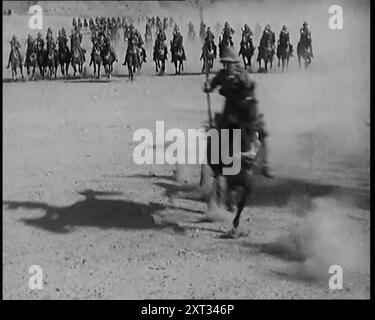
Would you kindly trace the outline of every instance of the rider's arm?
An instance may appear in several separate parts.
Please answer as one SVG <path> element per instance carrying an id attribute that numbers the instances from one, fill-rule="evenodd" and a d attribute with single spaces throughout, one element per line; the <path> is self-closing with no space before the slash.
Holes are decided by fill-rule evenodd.
<path id="1" fill-rule="evenodd" d="M 222 84 L 225 76 L 225 70 L 223 69 L 224 70 L 220 70 L 210 82 L 209 85 L 206 81 L 204 90 L 206 93 L 211 92 L 218 86 Z"/>

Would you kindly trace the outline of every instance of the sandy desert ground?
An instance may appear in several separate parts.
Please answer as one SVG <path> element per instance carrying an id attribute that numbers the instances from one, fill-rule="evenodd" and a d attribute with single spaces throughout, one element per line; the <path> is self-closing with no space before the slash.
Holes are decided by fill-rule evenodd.
<path id="1" fill-rule="evenodd" d="M 4 299 L 154 299 L 163 298 L 316 299 L 369 298 L 370 292 L 370 49 L 368 0 L 357 6 L 342 2 L 344 10 L 344 30 L 334 31 L 328 29 L 327 1 L 283 2 L 241 2 L 229 8 L 228 3 L 218 2 L 204 8 L 204 19 L 213 26 L 219 18 L 222 24 L 227 20 L 237 30 L 246 21 L 265 23 L 269 21 L 276 31 L 287 22 L 296 47 L 298 27 L 304 19 L 309 21 L 313 35 L 315 60 L 309 70 L 299 72 L 296 57 L 291 62 L 290 70 L 283 74 L 276 67 L 268 74 L 250 73 L 257 84 L 256 93 L 269 130 L 270 159 L 275 179 L 255 178 L 251 204 L 244 210 L 241 226 L 244 237 L 228 240 L 224 236 L 231 226 L 232 214 L 226 213 L 224 221 L 209 222 L 205 220 L 206 203 L 184 191 L 195 190 L 199 180 L 199 167 L 183 165 L 180 169 L 187 182 L 178 183 L 173 177 L 174 167 L 167 165 L 135 165 L 132 156 L 135 144 L 132 140 L 133 132 L 141 127 L 155 130 L 155 120 L 164 120 L 166 128 L 200 128 L 207 117 L 206 98 L 202 91 L 204 76 L 200 72 L 200 43 L 185 43 L 188 59 L 183 75 L 176 76 L 169 61 L 165 77 L 156 76 L 150 60 L 132 83 L 128 81 L 126 69 L 118 64 L 111 81 L 91 79 L 92 70 L 87 70 L 86 78 L 11 82 L 10 70 L 5 69 L 11 35 L 15 32 L 23 42 L 28 32 L 26 15 L 3 16 L 3 290 Z M 45 29 L 51 25 L 55 33 L 62 25 L 70 27 L 72 16 L 82 12 L 94 16 L 102 12 L 94 2 L 86 6 L 77 0 L 69 11 L 68 3 L 45 17 Z M 197 9 L 187 5 L 161 6 L 155 3 L 140 9 L 147 14 L 169 13 L 185 28 L 189 20 L 194 22 L 198 32 L 199 14 Z M 330 290 L 328 286 L 328 267 L 339 264 L 344 270 L 344 290 Z M 44 290 L 29 290 L 30 265 L 43 267 Z M 216 93 L 211 96 L 214 111 L 221 110 L 223 99 Z M 124 45 L 118 45 L 119 61 L 124 57 Z M 89 50 L 89 35 L 84 33 L 84 46 Z M 296 236 L 300 243 L 299 250 L 293 245 Z M 112 5 L 113 15 L 122 10 Z M 238 31 L 234 41 L 238 50 Z M 216 60 L 215 71 L 221 66 Z"/>

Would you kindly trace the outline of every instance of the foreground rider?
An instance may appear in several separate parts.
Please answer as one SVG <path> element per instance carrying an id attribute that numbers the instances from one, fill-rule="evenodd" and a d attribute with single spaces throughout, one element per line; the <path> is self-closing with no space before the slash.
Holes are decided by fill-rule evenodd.
<path id="1" fill-rule="evenodd" d="M 307 22 L 304 22 L 302 27 L 300 30 L 300 41 L 301 43 L 305 43 L 307 47 L 310 51 L 311 57 L 313 57 L 312 41 L 311 37 L 311 33 L 308 27 L 308 26 Z"/>
<path id="2" fill-rule="evenodd" d="M 17 39 L 16 35 L 13 35 L 13 36 L 10 42 L 11 50 L 9 57 L 8 64 L 6 68 L 8 69 L 10 66 L 11 61 L 11 57 L 13 53 L 13 49 L 14 50 L 18 51 L 18 55 L 20 60 L 20 64 L 22 68 L 22 57 L 20 51 L 21 45 L 20 43 Z"/>
<path id="3" fill-rule="evenodd" d="M 266 139 L 268 135 L 264 127 L 263 115 L 258 113 L 257 105 L 257 101 L 254 96 L 254 92 L 255 86 L 254 82 L 250 80 L 246 70 L 240 65 L 233 48 L 225 48 L 221 62 L 226 64 L 226 68 L 219 71 L 219 73 L 213 78 L 209 84 L 205 83 L 204 91 L 207 93 L 212 92 L 216 87 L 220 86 L 219 93 L 224 96 L 226 100 L 222 114 L 217 117 L 219 122 L 214 124 L 218 129 L 235 128 L 243 130 L 251 130 L 251 132 L 257 132 L 263 148 L 264 156 L 264 162 L 262 168 L 262 174 L 269 179 L 273 177 L 270 172 L 267 157 L 268 157 Z"/>
<path id="4" fill-rule="evenodd" d="M 182 59 L 185 60 L 186 60 L 185 49 L 184 51 L 183 41 L 183 37 L 180 32 L 179 27 L 175 24 L 173 33 L 173 37 L 172 44 L 180 48 L 181 48 L 183 54 Z M 171 47 L 172 57 L 172 61 L 174 60 L 172 48 Z"/>

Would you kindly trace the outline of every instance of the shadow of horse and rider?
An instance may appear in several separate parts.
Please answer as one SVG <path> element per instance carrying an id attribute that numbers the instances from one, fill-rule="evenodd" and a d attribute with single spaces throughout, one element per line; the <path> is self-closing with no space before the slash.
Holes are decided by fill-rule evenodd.
<path id="1" fill-rule="evenodd" d="M 27 225 L 43 229 L 47 231 L 58 233 L 68 233 L 73 231 L 77 227 L 98 227 L 102 229 L 109 229 L 113 228 L 129 230 L 140 229 L 154 229 L 159 230 L 169 228 L 177 232 L 182 232 L 185 230 L 176 223 L 163 221 L 158 223 L 152 215 L 172 207 L 157 203 L 139 203 L 127 200 L 113 199 L 106 199 L 101 197 L 116 196 L 122 194 L 117 192 L 106 192 L 100 191 L 86 190 L 78 193 L 85 198 L 80 200 L 69 206 L 56 206 L 48 204 L 44 202 L 26 201 L 2 201 L 7 209 L 14 210 L 21 208 L 32 210 L 44 210 L 44 215 L 40 217 L 24 218 L 20 220 Z"/>

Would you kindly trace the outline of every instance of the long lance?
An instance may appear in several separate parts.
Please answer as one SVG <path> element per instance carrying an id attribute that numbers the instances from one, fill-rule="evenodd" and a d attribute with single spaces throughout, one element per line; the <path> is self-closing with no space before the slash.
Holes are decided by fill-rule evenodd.
<path id="1" fill-rule="evenodd" d="M 211 106 L 210 99 L 210 95 L 207 91 L 206 95 L 208 111 L 209 123 L 209 127 L 211 128 L 213 124 L 212 117 Z M 205 70 L 205 75 L 206 83 L 210 82 L 209 81 L 209 72 L 207 54 L 204 58 Z M 203 5 L 201 5 L 200 8 L 200 17 L 201 25 L 203 22 Z"/>

